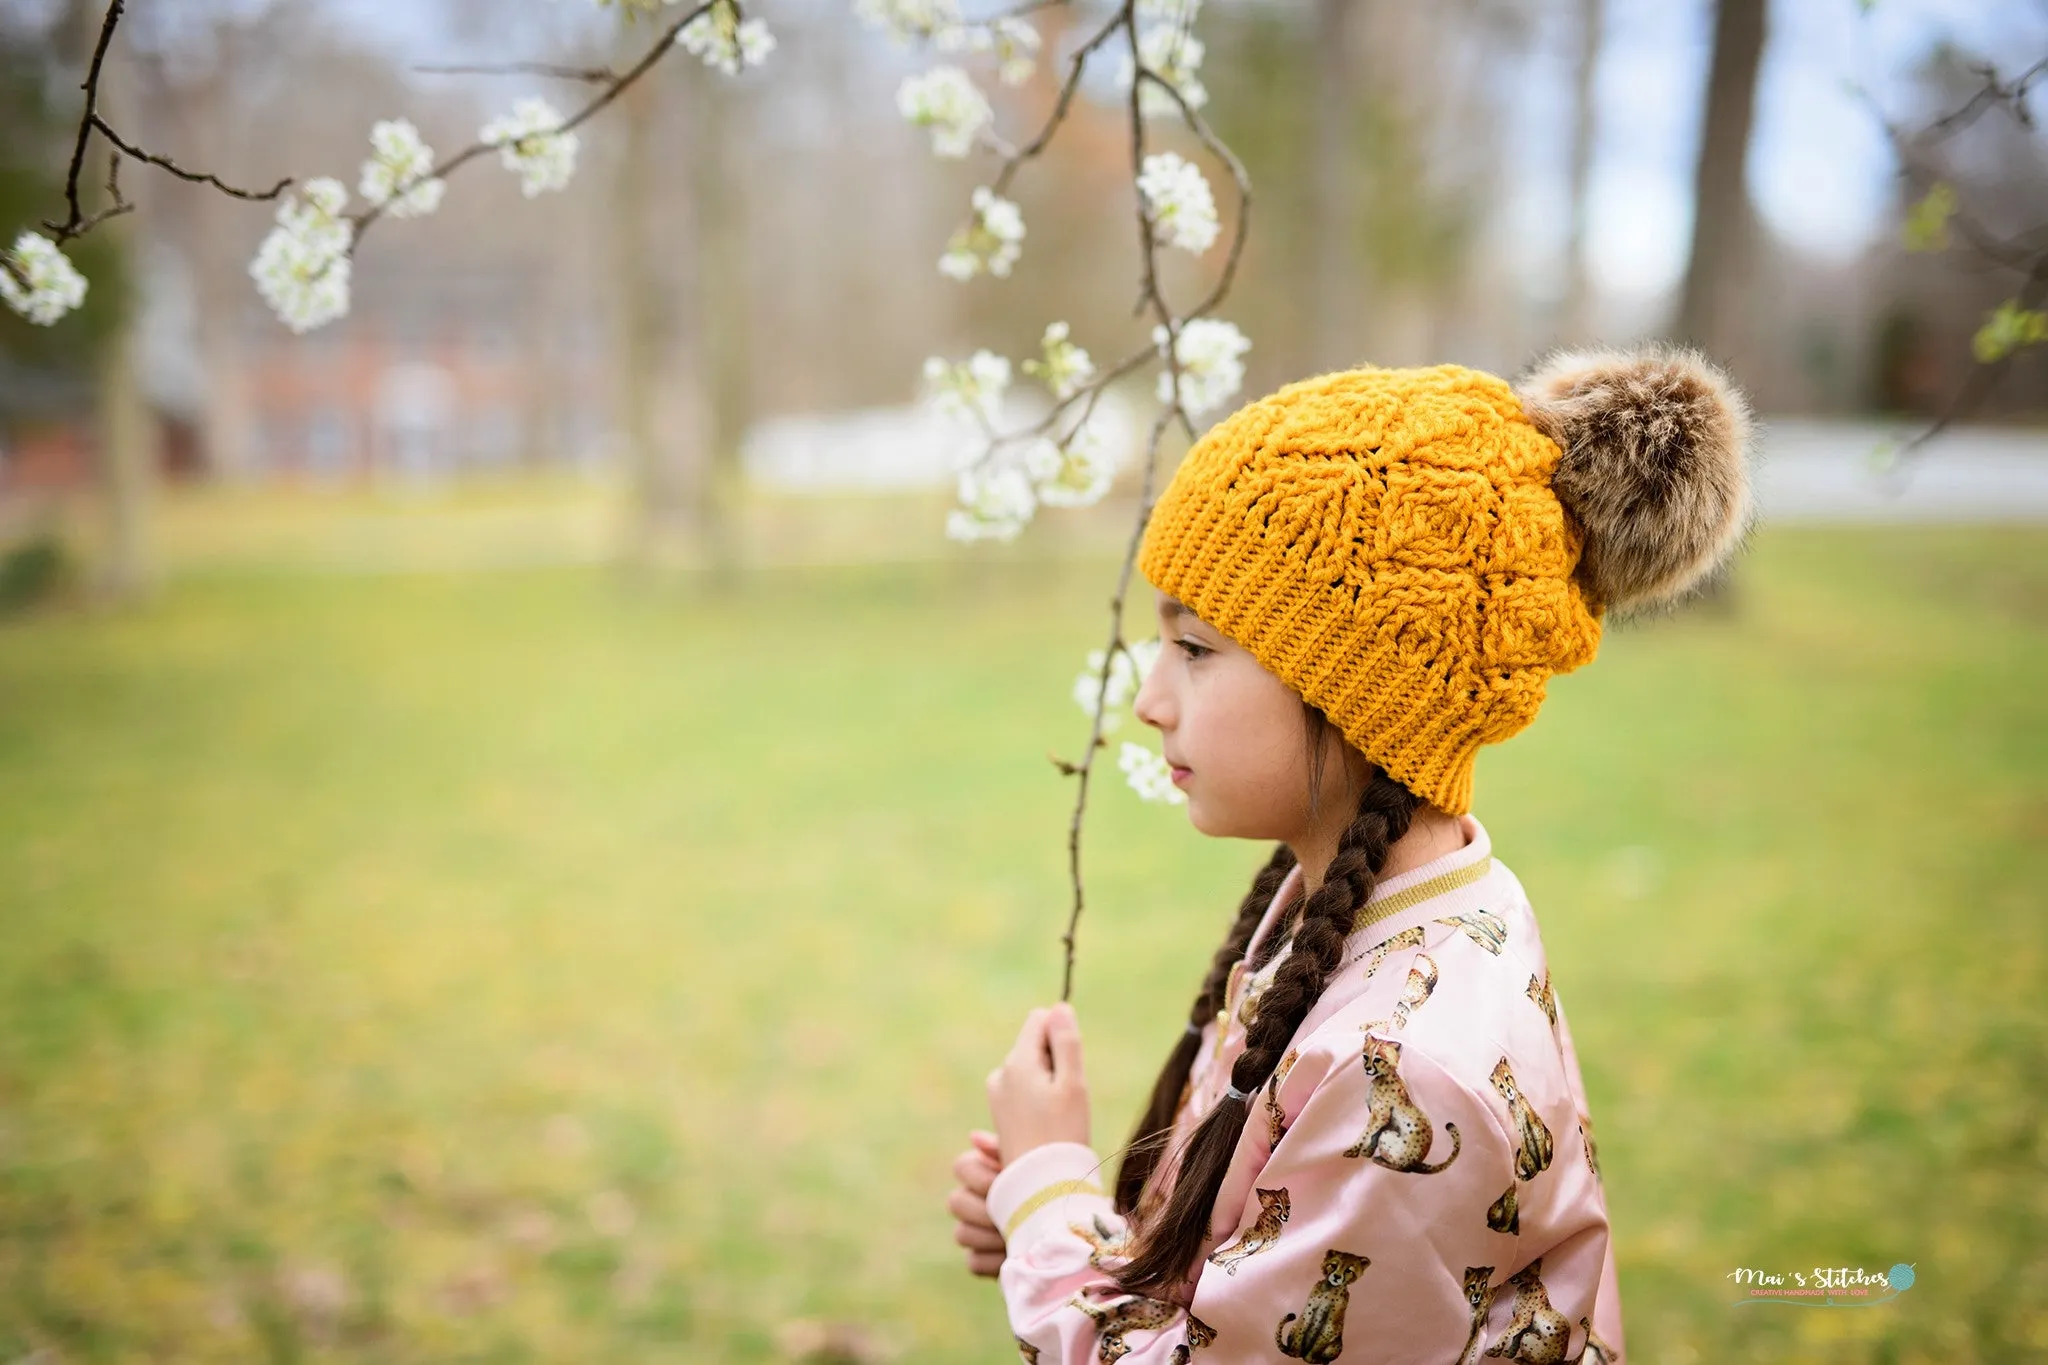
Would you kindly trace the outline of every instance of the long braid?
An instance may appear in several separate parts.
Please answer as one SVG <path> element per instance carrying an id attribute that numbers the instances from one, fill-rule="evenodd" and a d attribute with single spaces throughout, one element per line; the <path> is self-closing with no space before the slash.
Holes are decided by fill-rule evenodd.
<path id="1" fill-rule="evenodd" d="M 1126 1147 L 1115 1186 L 1115 1206 L 1120 1213 L 1130 1215 L 1162 1152 L 1200 1043 L 1199 1033 L 1223 1005 L 1226 983 L 1235 964 L 1241 960 L 1262 915 L 1296 860 L 1291 848 L 1281 842 L 1255 878 L 1228 933 L 1214 955 L 1209 971 L 1191 1006 L 1187 1024 L 1157 1078 L 1147 1104 Z"/>
<path id="2" fill-rule="evenodd" d="M 1320 887 L 1300 903 L 1289 952 L 1262 996 L 1243 1051 L 1232 1067 L 1231 1086 L 1249 1096 L 1270 1078 L 1290 1041 L 1340 962 L 1343 944 L 1385 865 L 1391 846 L 1407 832 L 1419 799 L 1376 766 L 1352 821 L 1345 829 Z M 1207 1236 L 1210 1213 L 1249 1112 L 1248 1101 L 1224 1097 L 1191 1135 L 1167 1203 L 1151 1223 L 1134 1229 L 1134 1252 L 1115 1277 L 1123 1291 L 1158 1297 L 1185 1279 Z"/>

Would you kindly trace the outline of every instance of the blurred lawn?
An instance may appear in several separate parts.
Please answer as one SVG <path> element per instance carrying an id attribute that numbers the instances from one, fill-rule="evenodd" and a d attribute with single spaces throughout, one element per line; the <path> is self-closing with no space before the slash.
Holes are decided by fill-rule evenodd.
<path id="1" fill-rule="evenodd" d="M 1082 738 L 1067 686 L 1101 629 L 1112 565 L 995 554 L 949 565 L 763 572 L 731 599 L 629 589 L 595 566 L 401 577 L 222 571 L 184 577 L 154 608 L 118 617 L 54 616 L 0 625 L 0 1361 L 46 1346 L 68 1361 L 743 1361 L 773 1359 L 775 1328 L 798 1317 L 865 1322 L 916 1362 L 1010 1359 L 997 1291 L 960 1271 L 941 1204 L 949 1164 L 1021 1012 L 1056 991 L 1069 788 L 1045 759 Z M 2048 531 L 1767 532 L 1746 563 L 1735 610 L 1612 632 L 1596 665 L 1555 682 L 1540 722 L 1481 761 L 1477 810 L 1538 906 L 1585 1066 L 1617 1232 L 1632 1360 L 2005 1361 L 2048 1356 L 2048 1017 L 2040 1006 L 2048 933 Z M 1099 1143 L 1114 1146 L 1261 849 L 1206 841 L 1111 780 L 1092 813 L 1078 1004 L 1090 1036 Z M 1919 1278 L 1901 1300 L 1857 1311 L 1734 1303 L 1730 1271 L 1903 1263 Z"/>

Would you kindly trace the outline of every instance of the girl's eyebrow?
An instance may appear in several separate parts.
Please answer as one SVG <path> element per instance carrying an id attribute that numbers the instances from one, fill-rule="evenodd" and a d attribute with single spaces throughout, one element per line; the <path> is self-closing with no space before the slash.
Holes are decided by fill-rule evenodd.
<path id="1" fill-rule="evenodd" d="M 1161 601 L 1160 606 L 1161 611 L 1167 614 L 1178 616 L 1184 615 L 1201 619 L 1187 606 L 1174 598 L 1166 598 Z"/>

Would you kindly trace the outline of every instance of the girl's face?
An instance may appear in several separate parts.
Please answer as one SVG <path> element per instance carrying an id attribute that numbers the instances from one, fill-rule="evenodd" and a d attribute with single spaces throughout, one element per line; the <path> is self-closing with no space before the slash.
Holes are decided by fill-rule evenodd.
<path id="1" fill-rule="evenodd" d="M 1333 728 L 1326 736 L 1318 821 L 1312 826 L 1309 803 L 1310 757 L 1301 695 L 1265 669 L 1254 657 L 1172 598 L 1155 590 L 1162 648 L 1134 703 L 1134 715 L 1161 732 L 1164 756 L 1173 767 L 1173 780 L 1185 795 L 1191 824 L 1207 835 L 1287 842 L 1298 849 L 1321 832 L 1320 825 L 1342 824 L 1369 772 L 1356 771 L 1358 756 Z"/>

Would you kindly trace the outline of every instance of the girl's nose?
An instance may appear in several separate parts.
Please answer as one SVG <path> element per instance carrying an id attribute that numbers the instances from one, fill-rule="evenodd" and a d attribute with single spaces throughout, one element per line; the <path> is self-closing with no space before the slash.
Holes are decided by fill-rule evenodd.
<path id="1" fill-rule="evenodd" d="M 1155 662 L 1142 683 L 1133 702 L 1133 713 L 1145 724 L 1161 729 L 1167 728 L 1171 715 L 1165 688 L 1161 681 L 1164 659 Z"/>

